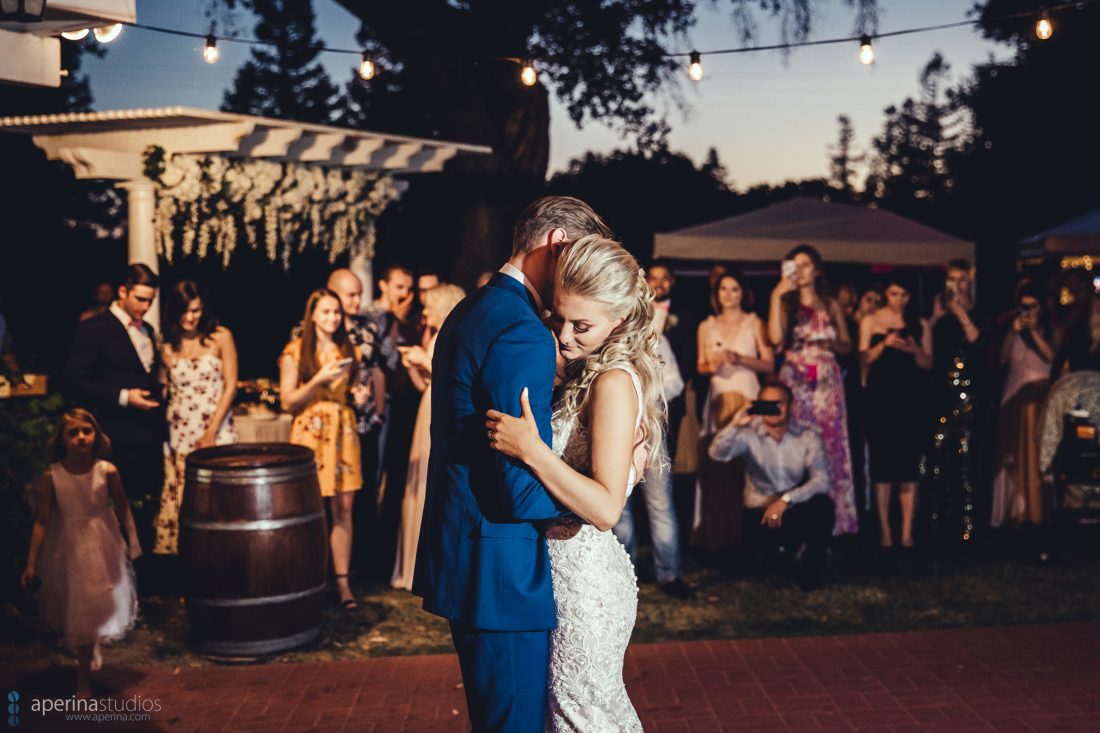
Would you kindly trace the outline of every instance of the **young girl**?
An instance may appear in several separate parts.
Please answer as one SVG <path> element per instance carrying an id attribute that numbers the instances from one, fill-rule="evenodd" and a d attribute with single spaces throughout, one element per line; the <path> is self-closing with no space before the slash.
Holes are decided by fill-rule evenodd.
<path id="1" fill-rule="evenodd" d="M 354 496 L 362 487 L 359 440 L 354 412 L 349 405 L 349 394 L 357 405 L 364 405 L 369 395 L 368 387 L 350 383 L 349 376 L 356 373 L 361 354 L 348 338 L 344 324 L 344 315 L 338 295 L 329 289 L 319 289 L 310 294 L 302 322 L 302 335 L 285 346 L 279 360 L 282 409 L 295 415 L 289 442 L 308 447 L 314 450 L 321 495 L 329 500 L 333 518 L 330 539 L 334 572 L 341 606 L 350 611 L 358 606 L 347 582 L 352 543 L 352 513 Z"/>
<path id="2" fill-rule="evenodd" d="M 62 634 L 65 643 L 78 657 L 77 697 L 89 697 L 91 690 L 91 672 L 101 668 L 100 641 L 120 639 L 133 625 L 138 611 L 132 561 L 141 555 L 135 524 L 117 469 L 104 458 L 111 446 L 92 414 L 80 408 L 63 414 L 46 448 L 52 462 L 39 483 L 39 507 L 22 582 L 27 586 L 41 576 L 41 611 L 47 623 Z M 124 527 L 128 541 L 124 544 L 119 527 Z M 114 502 L 113 515 L 108 499 Z"/>

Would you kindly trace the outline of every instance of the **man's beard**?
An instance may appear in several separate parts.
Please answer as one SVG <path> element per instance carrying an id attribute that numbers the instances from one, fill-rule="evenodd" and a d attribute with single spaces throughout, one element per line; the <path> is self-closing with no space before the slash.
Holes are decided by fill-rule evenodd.
<path id="1" fill-rule="evenodd" d="M 666 293 L 659 295 L 655 295 L 655 302 L 664 302 L 670 300 L 670 293 Z"/>

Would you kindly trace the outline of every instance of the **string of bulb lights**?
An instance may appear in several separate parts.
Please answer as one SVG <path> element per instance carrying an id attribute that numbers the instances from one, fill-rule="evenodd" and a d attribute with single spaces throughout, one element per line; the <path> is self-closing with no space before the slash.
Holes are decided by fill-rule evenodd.
<path id="1" fill-rule="evenodd" d="M 686 57 L 688 77 L 693 82 L 700 82 L 704 76 L 702 61 L 703 54 L 709 56 L 777 50 L 786 50 L 811 46 L 831 45 L 858 42 L 858 60 L 864 65 L 873 65 L 876 56 L 874 40 L 976 25 L 983 19 L 973 19 L 951 23 L 857 36 L 760 46 L 742 47 L 705 51 L 673 52 L 665 54 L 666 58 Z M 204 40 L 202 59 L 209 64 L 216 64 L 220 57 L 219 42 L 274 46 L 273 42 L 219 35 L 212 32 L 204 34 L 136 23 L 125 23 L 137 29 Z M 1003 21 L 1031 17 L 1035 18 L 1034 34 L 1038 40 L 1047 41 L 1054 35 L 1054 25 L 1051 14 L 1070 8 L 1080 8 L 1100 1 L 1096 0 L 1078 0 L 1048 6 L 1043 5 L 1036 11 L 1028 11 L 994 17 L 985 20 Z M 359 56 L 358 75 L 365 81 L 371 81 L 380 69 L 372 53 L 365 50 L 321 47 L 320 51 L 326 53 L 353 54 Z M 117 23 L 112 25 L 61 33 L 62 38 L 74 41 L 84 40 L 91 32 L 99 43 L 109 43 L 119 37 L 124 25 Z M 519 80 L 524 86 L 533 87 L 539 80 L 534 58 L 492 57 L 497 60 L 517 64 L 520 68 Z"/>

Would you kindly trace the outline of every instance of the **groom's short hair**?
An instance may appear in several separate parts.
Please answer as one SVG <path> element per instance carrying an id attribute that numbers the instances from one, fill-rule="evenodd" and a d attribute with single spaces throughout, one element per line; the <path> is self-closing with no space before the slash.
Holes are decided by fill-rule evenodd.
<path id="1" fill-rule="evenodd" d="M 598 234 L 613 239 L 612 231 L 603 220 L 588 204 L 574 197 L 562 196 L 548 196 L 536 200 L 525 209 L 515 224 L 512 256 L 529 252 L 537 248 L 541 243 L 539 237 L 552 229 L 562 228 L 566 231 L 568 241 L 575 241 L 587 235 Z"/>

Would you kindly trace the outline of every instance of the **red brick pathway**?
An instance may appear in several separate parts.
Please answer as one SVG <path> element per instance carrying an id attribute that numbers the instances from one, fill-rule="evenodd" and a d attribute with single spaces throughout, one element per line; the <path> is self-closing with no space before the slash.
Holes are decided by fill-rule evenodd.
<path id="1" fill-rule="evenodd" d="M 647 731 L 657 733 L 700 731 L 937 731 L 1100 731 L 1100 621 L 1075 624 L 870 634 L 849 636 L 673 643 L 631 646 L 626 659 L 626 683 Z M 149 723 L 89 725 L 41 718 L 23 711 L 19 728 L 28 730 L 293 732 L 306 731 L 423 731 L 467 731 L 464 701 L 456 659 L 450 655 L 390 658 L 357 661 L 239 667 L 207 666 L 174 670 L 169 665 L 136 668 L 110 667 L 109 657 L 100 682 L 116 699 L 136 695 L 159 700 L 163 710 Z M 70 670 L 13 668 L 0 666 L 0 690 L 19 690 L 25 707 L 30 697 L 68 691 L 72 679 Z"/>

